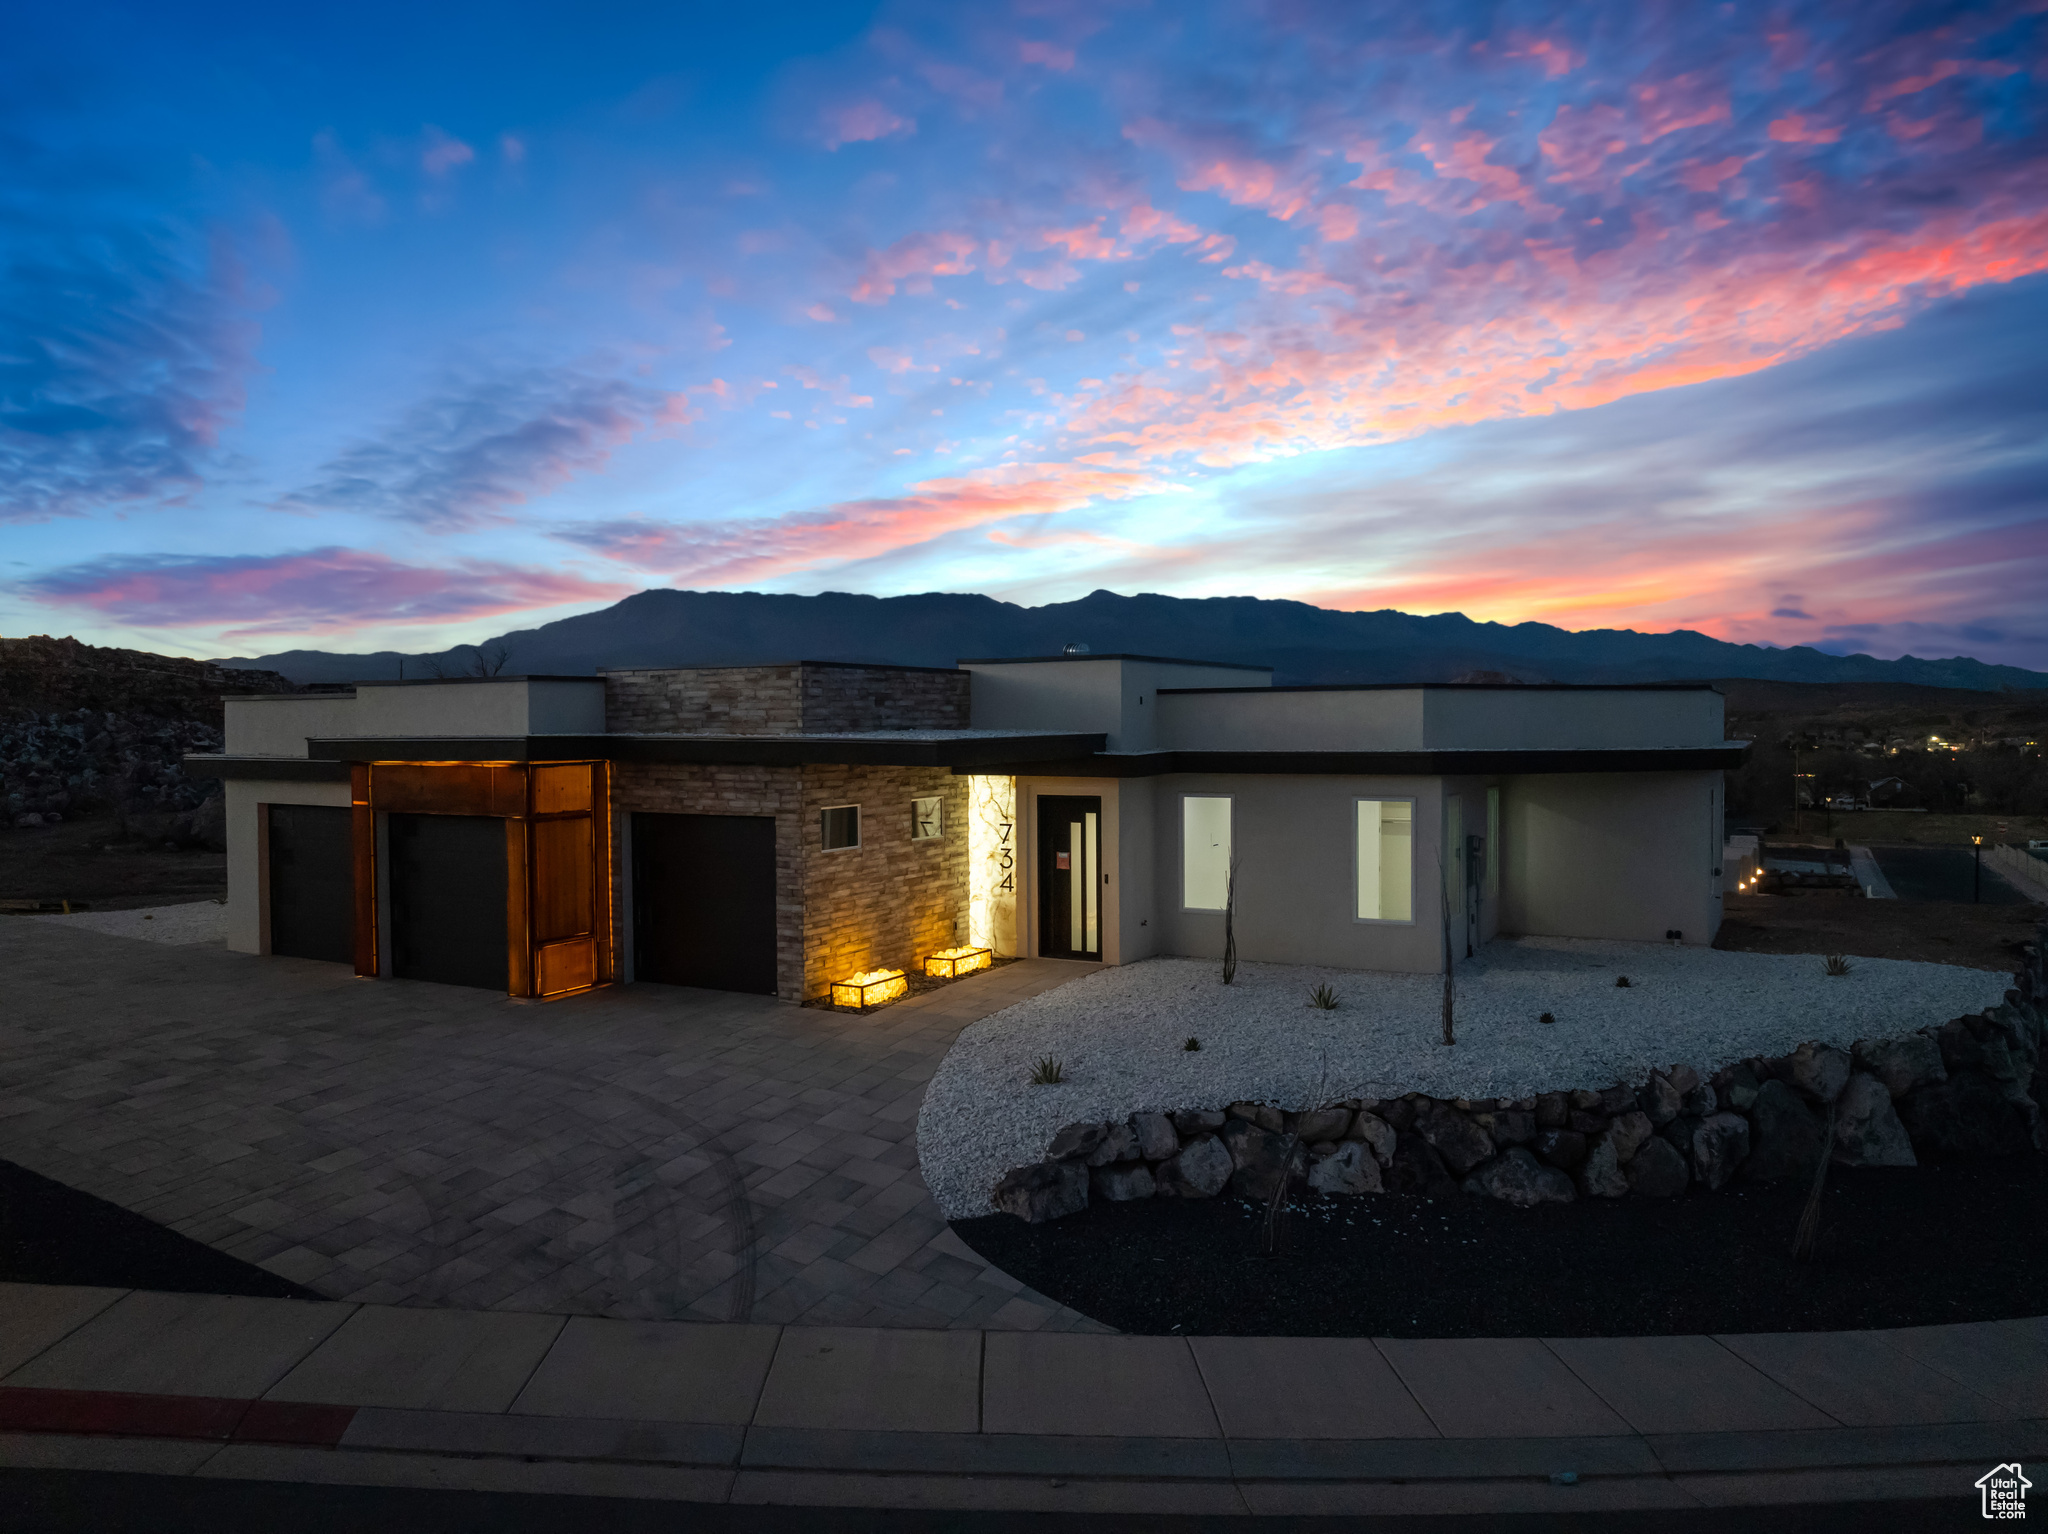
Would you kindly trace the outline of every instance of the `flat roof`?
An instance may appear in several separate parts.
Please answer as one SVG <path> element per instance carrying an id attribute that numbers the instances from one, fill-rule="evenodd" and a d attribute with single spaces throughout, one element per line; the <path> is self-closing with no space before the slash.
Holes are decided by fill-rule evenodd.
<path id="1" fill-rule="evenodd" d="M 1039 664 L 1047 662 L 1082 662 L 1108 660 L 1135 661 L 1223 669 L 1234 669 L 1270 673 L 1274 670 L 1272 666 L 1114 652 L 1066 654 L 1037 657 L 1005 657 L 960 659 L 956 666 L 1018 664 Z M 1221 690 L 1267 690 L 1263 689 L 1216 689 Z"/>
<path id="2" fill-rule="evenodd" d="M 800 659 L 709 665 L 697 665 L 682 663 L 664 665 L 600 668 L 601 675 L 641 671 L 710 671 L 771 669 L 808 667 L 815 668 L 877 670 L 919 673 L 954 674 L 957 668 L 913 665 L 875 661 L 840 661 Z"/>
<path id="3" fill-rule="evenodd" d="M 602 676 L 594 674 L 520 674 L 514 675 L 466 676 L 363 680 L 348 684 L 353 687 L 400 687 L 489 684 L 523 682 L 555 682 L 602 683 Z"/>
<path id="4" fill-rule="evenodd" d="M 1299 693 L 1401 690 L 1541 691 L 1721 691 L 1713 682 L 1674 682 L 1583 684 L 1541 682 L 1525 683 L 1408 682 L 1404 683 L 1366 683 L 1308 684 L 1262 687 L 1159 688 L 1158 694 L 1210 694 L 1243 693 L 1260 695 Z"/>

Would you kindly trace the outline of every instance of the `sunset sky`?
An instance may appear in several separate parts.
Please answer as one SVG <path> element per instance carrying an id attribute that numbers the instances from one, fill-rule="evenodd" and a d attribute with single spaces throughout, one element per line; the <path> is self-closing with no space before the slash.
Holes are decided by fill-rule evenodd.
<path id="1" fill-rule="evenodd" d="M 74 4 L 13 12 L 0 62 L 0 628 L 192 654 L 442 647 L 600 606 L 648 586 L 796 591 L 976 591 L 1031 604 L 1111 590 L 1298 598 L 1323 605 L 1707 634 L 1879 655 L 1970 656 L 2048 670 L 2048 5 L 1281 3 L 1012 3 L 855 6 Z"/>

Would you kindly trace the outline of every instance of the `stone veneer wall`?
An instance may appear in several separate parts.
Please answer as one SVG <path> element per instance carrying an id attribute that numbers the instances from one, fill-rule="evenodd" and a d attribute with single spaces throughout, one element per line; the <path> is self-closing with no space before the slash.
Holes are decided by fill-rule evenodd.
<path id="1" fill-rule="evenodd" d="M 885 729 L 952 730 L 969 728 L 971 673 L 957 670 L 840 666 L 806 666 L 802 668 L 802 730 L 810 734 Z"/>
<path id="2" fill-rule="evenodd" d="M 777 994 L 793 1001 L 804 996 L 804 839 L 802 834 L 803 768 L 736 765 L 616 763 L 613 768 L 612 801 L 618 818 L 612 843 L 615 910 L 627 909 L 622 879 L 631 812 L 772 816 L 776 821 L 776 856 Z"/>
<path id="3" fill-rule="evenodd" d="M 617 670 L 605 672 L 607 730 L 622 733 L 703 733 L 749 735 L 797 734 L 802 728 L 802 691 L 798 666 L 792 665 L 721 668 L 672 668 Z"/>
<path id="4" fill-rule="evenodd" d="M 606 672 L 607 729 L 624 733 L 695 733 L 775 735 L 897 729 L 967 729 L 971 676 L 964 671 L 891 667 L 789 664 L 746 667 L 633 669 Z"/>
<path id="5" fill-rule="evenodd" d="M 907 968 L 926 953 L 966 941 L 968 907 L 967 780 L 940 768 L 804 767 L 801 830 L 805 864 L 802 935 L 804 997 L 824 996 L 832 980 L 876 968 Z M 862 846 L 828 853 L 823 849 L 819 810 L 823 807 L 858 803 L 862 809 Z M 924 842 L 911 841 L 911 800 L 936 795 L 944 798 L 944 836 Z"/>

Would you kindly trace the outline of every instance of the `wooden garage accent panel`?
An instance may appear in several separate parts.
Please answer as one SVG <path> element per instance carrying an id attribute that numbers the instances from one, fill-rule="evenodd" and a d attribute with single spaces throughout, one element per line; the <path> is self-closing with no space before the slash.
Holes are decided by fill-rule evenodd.
<path id="1" fill-rule="evenodd" d="M 379 971 L 375 816 L 385 813 L 494 817 L 505 821 L 507 989 L 514 996 L 550 996 L 609 982 L 617 974 L 611 881 L 610 766 L 603 761 L 571 763 L 387 763 L 351 765 L 352 833 L 355 881 L 354 938 L 356 973 L 372 977 Z"/>

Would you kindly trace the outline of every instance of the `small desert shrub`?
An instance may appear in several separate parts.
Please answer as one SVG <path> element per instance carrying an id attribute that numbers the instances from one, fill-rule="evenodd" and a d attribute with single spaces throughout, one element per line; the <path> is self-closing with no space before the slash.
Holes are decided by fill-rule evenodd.
<path id="1" fill-rule="evenodd" d="M 1555 1019 L 1552 1013 L 1546 1011 L 1541 1014 L 1538 1020 L 1540 1024 L 1547 1025 L 1551 1025 L 1555 1023 Z"/>
<path id="2" fill-rule="evenodd" d="M 1309 1006 L 1321 1010 L 1335 1010 L 1338 1006 L 1338 998 L 1332 987 L 1326 983 L 1317 986 L 1309 995 Z"/>
<path id="3" fill-rule="evenodd" d="M 1625 974 L 1618 977 L 1615 983 L 1617 988 L 1630 988 L 1633 984 Z"/>
<path id="4" fill-rule="evenodd" d="M 1830 976 L 1841 976 L 1850 973 L 1852 966 L 1844 955 L 1827 955 L 1824 961 L 1825 973 Z"/>
<path id="5" fill-rule="evenodd" d="M 1183 1048 L 1185 1052 L 1199 1052 L 1201 1045 L 1198 1038 L 1191 1036 L 1186 1039 Z"/>
<path id="6" fill-rule="evenodd" d="M 1064 1079 L 1063 1064 L 1058 1059 L 1048 1056 L 1040 1059 L 1035 1063 L 1030 1078 L 1031 1085 L 1048 1085 L 1061 1084 Z"/>

